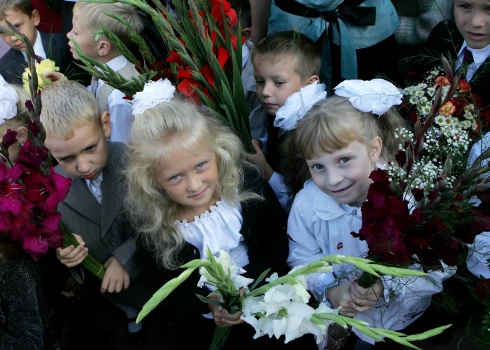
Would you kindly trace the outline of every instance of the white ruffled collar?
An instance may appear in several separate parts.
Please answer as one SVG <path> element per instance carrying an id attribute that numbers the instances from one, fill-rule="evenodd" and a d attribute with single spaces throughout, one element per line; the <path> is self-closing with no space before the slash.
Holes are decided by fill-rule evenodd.
<path id="1" fill-rule="evenodd" d="M 304 117 L 304 116 L 311 108 L 317 102 L 326 98 L 328 93 L 325 90 L 325 84 L 321 84 L 317 81 L 316 81 L 300 89 L 300 91 L 289 96 L 284 105 L 277 110 L 274 122 L 274 126 L 286 130 L 291 130 L 295 129 L 297 122 Z"/>

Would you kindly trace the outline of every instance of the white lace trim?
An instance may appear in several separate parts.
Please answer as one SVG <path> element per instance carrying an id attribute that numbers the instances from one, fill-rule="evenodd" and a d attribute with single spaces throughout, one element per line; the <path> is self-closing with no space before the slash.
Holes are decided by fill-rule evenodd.
<path id="1" fill-rule="evenodd" d="M 133 97 L 132 103 L 133 107 L 133 115 L 137 116 L 143 113 L 148 109 L 152 108 L 159 104 L 163 102 L 169 102 L 173 97 L 175 92 L 175 88 L 168 79 L 160 79 L 157 81 L 150 81 L 145 84 L 143 91 L 136 93 Z"/>

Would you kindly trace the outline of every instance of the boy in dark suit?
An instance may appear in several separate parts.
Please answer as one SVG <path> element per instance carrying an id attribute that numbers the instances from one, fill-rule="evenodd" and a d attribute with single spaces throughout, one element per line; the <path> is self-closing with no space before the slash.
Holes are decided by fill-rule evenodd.
<path id="1" fill-rule="evenodd" d="M 29 0 L 0 0 L 0 24 L 7 27 L 6 20 L 14 26 L 29 39 L 33 46 L 35 54 L 42 59 L 48 58 L 54 61 L 57 67 L 63 72 L 72 60 L 69 50 L 67 40 L 61 33 L 48 33 L 39 31 L 36 27 L 40 22 L 40 16 L 38 11 L 34 10 Z M 0 73 L 8 83 L 17 84 L 22 85 L 22 75 L 27 65 L 27 63 L 24 45 L 16 37 L 4 34 L 1 34 L 2 39 L 12 48 L 0 59 Z"/>
<path id="2" fill-rule="evenodd" d="M 453 61 L 456 72 L 460 68 L 465 75 L 465 79 L 471 83 L 473 92 L 477 93 L 481 97 L 482 107 L 490 106 L 490 0 L 454 0 L 454 21 L 444 21 L 438 24 L 431 33 L 426 45 L 427 49 L 440 55 L 442 53 Z"/>
<path id="3" fill-rule="evenodd" d="M 126 148 L 124 144 L 105 140 L 111 135 L 110 114 L 106 111 L 100 113 L 94 95 L 82 85 L 73 81 L 64 80 L 48 85 L 43 91 L 41 120 L 46 131 L 45 145 L 49 148 L 54 158 L 60 163 L 55 170 L 65 176 L 72 177 L 73 181 L 68 195 L 58 208 L 64 222 L 72 232 L 78 233 L 79 247 L 71 246 L 57 249 L 57 256 L 61 263 L 69 267 L 75 278 L 81 283 L 92 276 L 85 276 L 80 264 L 89 252 L 100 262 L 105 265 L 106 271 L 100 289 L 108 299 L 125 312 L 128 319 L 128 331 L 133 335 L 141 332 L 141 325 L 134 322 L 139 309 L 148 300 L 152 293 L 146 288 L 143 280 L 136 278 L 143 268 L 143 257 L 137 252 L 133 231 L 126 221 L 123 208 L 124 196 L 124 156 Z"/>

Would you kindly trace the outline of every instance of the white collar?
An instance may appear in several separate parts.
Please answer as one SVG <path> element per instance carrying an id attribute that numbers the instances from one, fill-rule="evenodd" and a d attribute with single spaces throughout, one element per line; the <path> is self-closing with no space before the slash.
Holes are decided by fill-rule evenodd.
<path id="1" fill-rule="evenodd" d="M 125 67 L 128 62 L 128 60 L 122 55 L 120 55 L 115 57 L 106 63 L 107 66 L 116 72 L 124 67 Z M 97 91 L 105 82 L 101 79 L 100 79 L 98 84 Z"/>
<path id="2" fill-rule="evenodd" d="M 315 214 L 323 220 L 332 220 L 342 216 L 346 214 L 351 214 L 360 215 L 361 213 L 360 208 L 352 207 L 346 204 L 339 204 L 335 199 L 323 192 L 316 186 L 312 180 L 308 180 L 304 185 L 305 189 L 309 187 L 314 187 L 311 199 L 312 203 L 312 207 Z"/>
<path id="3" fill-rule="evenodd" d="M 100 181 L 103 182 L 103 170 L 96 179 L 98 179 L 102 180 Z M 90 187 L 90 185 L 91 181 L 95 180 L 95 179 L 91 180 L 90 180 L 84 179 L 89 189 Z"/>
<path id="4" fill-rule="evenodd" d="M 253 43 L 249 40 L 247 40 L 242 46 L 242 69 L 244 68 L 248 61 L 251 54 L 251 48 L 253 48 Z"/>
<path id="5" fill-rule="evenodd" d="M 39 31 L 37 29 L 36 31 L 37 33 L 36 40 L 33 46 L 34 53 L 38 56 L 44 59 L 46 59 L 47 58 L 46 53 L 43 46 L 41 36 Z M 22 51 L 21 51 L 23 55 L 26 62 L 27 62 L 27 57 L 25 51 L 26 50 Z"/>
<path id="6" fill-rule="evenodd" d="M 464 53 L 463 54 L 465 47 L 473 54 L 474 63 L 470 64 L 467 71 L 466 76 L 466 81 L 470 81 L 473 76 L 478 69 L 482 64 L 490 55 L 490 44 L 480 49 L 474 49 L 468 46 L 466 42 L 465 40 L 458 54 L 458 60 L 456 64 L 456 70 L 460 68 Z"/>

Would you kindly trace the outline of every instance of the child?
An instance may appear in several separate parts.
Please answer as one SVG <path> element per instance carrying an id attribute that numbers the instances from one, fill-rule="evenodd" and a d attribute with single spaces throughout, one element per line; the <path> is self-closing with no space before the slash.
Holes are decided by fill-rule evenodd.
<path id="1" fill-rule="evenodd" d="M 256 168 L 245 162 L 242 144 L 232 132 L 213 117 L 203 115 L 194 105 L 162 97 L 172 95 L 175 90 L 168 82 L 159 81 L 154 85 L 147 84 L 143 92 L 136 95 L 133 101 L 136 116 L 131 131 L 128 177 L 129 189 L 126 203 L 134 226 L 138 227 L 142 244 L 151 253 L 158 265 L 159 272 L 152 273 L 153 280 L 159 287 L 182 271 L 177 270 L 182 264 L 196 258 L 206 258 L 206 247 L 215 255 L 222 249 L 229 252 L 236 264 L 244 268 L 248 276 L 255 279 L 268 268 L 281 274 L 286 272 L 287 241 L 284 229 L 286 217 L 269 186 L 262 180 Z M 200 301 L 194 294 L 208 295 L 208 291 L 196 287 L 200 275 L 196 272 L 166 300 L 166 305 L 173 310 L 179 344 L 184 349 L 195 349 L 208 348 L 215 326 L 233 326 L 226 348 L 250 349 L 254 345 L 260 348 L 283 347 L 283 341 L 261 338 L 253 341 L 253 328 L 248 325 L 241 325 L 240 312 L 232 314 L 213 305 L 208 306 Z M 287 345 L 304 349 L 315 347 L 312 337 L 304 337 Z M 202 316 L 211 310 L 215 322 Z"/>
<path id="2" fill-rule="evenodd" d="M 298 124 L 295 133 L 291 134 L 310 171 L 312 180 L 306 182 L 303 189 L 296 195 L 288 222 L 288 230 L 290 249 L 288 264 L 292 267 L 309 263 L 325 255 L 363 256 L 368 250 L 366 242 L 353 237 L 350 233 L 359 231 L 362 223 L 360 207 L 367 197 L 370 173 L 382 164 L 393 159 L 398 146 L 394 136 L 395 129 L 405 125 L 391 103 L 378 112 L 379 116 L 371 112 L 362 112 L 346 98 L 335 96 L 315 105 Z M 342 307 L 339 313 L 366 321 L 373 327 L 401 330 L 421 316 L 430 303 L 431 295 L 440 292 L 442 288 L 441 282 L 453 274 L 452 270 L 430 272 L 428 278 L 416 278 L 396 284 L 396 279 L 382 279 L 383 282 L 366 289 L 358 285 L 353 271 L 347 266 L 334 265 L 334 273 L 313 275 L 308 278 L 308 286 L 318 300 L 324 300 L 336 307 Z M 385 100 L 385 95 L 379 97 L 379 103 L 375 103 L 375 92 L 369 90 L 363 81 L 353 81 L 352 89 L 357 90 L 354 82 L 358 82 L 360 94 L 349 97 L 366 95 L 373 104 L 380 108 Z M 367 342 L 374 343 L 374 339 L 358 333 L 360 343 Z M 397 88 L 385 81 L 386 92 Z"/>
<path id="3" fill-rule="evenodd" d="M 70 40 L 69 45 L 75 59 L 80 59 L 73 48 L 73 41 L 77 42 L 84 55 L 106 65 L 128 79 L 139 74 L 134 67 L 111 43 L 103 34 L 96 41 L 96 32 L 102 27 L 107 28 L 127 45 L 131 43 L 128 28 L 122 23 L 117 20 L 106 15 L 106 13 L 112 13 L 126 20 L 137 33 L 144 27 L 135 7 L 127 4 L 117 3 L 93 3 L 77 1 L 73 10 L 73 29 L 66 35 Z M 125 94 L 100 80 L 92 78 L 91 91 L 95 94 L 100 111 L 109 111 L 111 118 L 111 125 L 112 131 L 111 140 L 118 142 L 127 142 L 129 138 L 129 131 L 133 117 L 131 107 L 128 101 L 124 99 Z"/>
<path id="4" fill-rule="evenodd" d="M 455 72 L 461 68 L 465 79 L 471 83 L 472 87 L 472 92 L 476 93 L 480 96 L 483 108 L 490 105 L 490 81 L 489 77 L 490 37 L 490 17 L 489 13 L 490 5 L 490 0 L 454 0 L 454 21 L 444 21 L 438 24 L 431 33 L 426 45 L 427 49 L 435 53 L 435 57 L 439 57 L 443 54 L 454 62 Z"/>
<path id="5" fill-rule="evenodd" d="M 71 60 L 66 39 L 59 33 L 50 33 L 39 31 L 36 28 L 40 22 L 40 16 L 38 11 L 34 10 L 29 0 L 0 0 L 0 24 L 8 28 L 6 21 L 10 22 L 14 26 L 23 34 L 27 37 L 32 44 L 34 49 L 34 53 L 42 59 L 48 58 L 53 60 L 60 69 L 61 73 L 65 71 Z M 12 48 L 0 59 L 0 73 L 7 82 L 22 85 L 22 74 L 27 66 L 27 62 L 24 45 L 14 36 L 10 36 L 6 34 L 1 34 L 2 39 Z"/>
<path id="6" fill-rule="evenodd" d="M 70 269 L 75 278 L 81 283 L 92 277 L 86 275 L 80 264 L 89 252 L 107 268 L 99 290 L 108 299 L 125 312 L 128 319 L 128 330 L 135 339 L 142 326 L 134 322 L 138 310 L 151 295 L 150 291 L 146 292 L 143 279 L 136 278 L 143 267 L 141 257 L 137 254 L 132 229 L 127 223 L 122 212 L 123 189 L 125 185 L 121 174 L 124 169 L 123 157 L 125 152 L 125 144 L 105 141 L 111 134 L 110 116 L 107 111 L 100 113 L 94 95 L 80 84 L 73 81 L 64 80 L 50 84 L 43 90 L 41 120 L 46 132 L 45 144 L 59 164 L 55 170 L 65 176 L 74 178 L 69 193 L 58 209 L 62 216 L 63 221 L 71 231 L 79 234 L 78 240 L 81 244 L 76 247 L 71 246 L 57 249 L 57 258 Z"/>
<path id="7" fill-rule="evenodd" d="M 289 212 L 291 197 L 288 190 L 284 185 L 282 176 L 277 173 L 280 161 L 279 146 L 284 132 L 292 128 L 297 119 L 301 118 L 311 106 L 320 99 L 325 98 L 324 85 L 318 84 L 321 60 L 319 51 L 313 42 L 305 36 L 297 32 L 290 31 L 269 35 L 253 48 L 252 55 L 257 95 L 269 116 L 268 137 L 266 147 L 266 159 L 256 141 L 255 142 L 256 155 L 248 155 L 248 160 L 258 165 L 263 169 L 264 177 L 270 184 L 280 201 L 284 209 Z M 286 107 L 286 101 L 290 98 L 288 104 Z M 277 129 L 278 125 L 282 130 Z"/>

